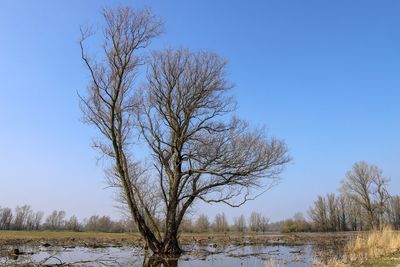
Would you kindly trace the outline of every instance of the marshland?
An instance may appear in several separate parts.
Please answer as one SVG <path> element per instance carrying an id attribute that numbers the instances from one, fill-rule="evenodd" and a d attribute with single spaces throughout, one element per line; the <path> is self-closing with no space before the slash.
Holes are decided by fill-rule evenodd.
<path id="1" fill-rule="evenodd" d="M 181 257 L 170 257 L 165 265 L 174 266 L 233 266 L 310 266 L 318 259 L 328 260 L 333 256 L 339 256 L 343 254 L 344 243 L 354 234 L 350 233 L 329 234 L 315 233 L 284 234 L 278 233 L 244 233 L 233 232 L 229 233 L 185 233 L 180 236 L 181 245 L 185 252 Z M 111 266 L 159 266 L 158 261 L 154 261 L 150 254 L 143 249 L 144 245 L 143 239 L 136 233 L 102 233 L 86 232 L 13 231 L 3 232 L 0 242 L 2 250 L 0 259 L 3 264 L 22 265 L 30 264 L 34 265 L 60 265 L 67 266 L 71 265 L 98 266 L 104 265 Z M 15 248 L 19 250 L 18 254 L 14 253 Z"/>
<path id="2" fill-rule="evenodd" d="M 0 4 L 0 111 L 2 115 L 0 133 L 0 266 L 333 266 L 398 266 L 400 262 L 400 167 L 398 160 L 400 125 L 399 85 L 400 52 L 400 4 L 396 1 L 337 1 L 333 2 L 287 1 L 151 1 L 133 0 L 41 1 L 5 1 Z"/>

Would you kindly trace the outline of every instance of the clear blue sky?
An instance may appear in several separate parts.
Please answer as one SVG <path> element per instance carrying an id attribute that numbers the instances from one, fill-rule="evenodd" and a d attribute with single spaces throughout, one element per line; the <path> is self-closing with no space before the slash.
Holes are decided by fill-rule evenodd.
<path id="1" fill-rule="evenodd" d="M 317 195 L 336 191 L 347 170 L 358 160 L 365 160 L 381 167 L 386 175 L 392 178 L 390 192 L 400 194 L 400 119 L 400 1 L 238 1 L 164 1 L 29 1 L 3 0 L 0 4 L 0 153 L 0 206 L 14 207 L 26 203 L 32 205 L 34 209 L 49 212 L 54 209 L 65 209 L 68 215 L 75 214 L 82 218 L 95 213 L 120 216 L 114 205 L 112 191 L 105 189 L 101 162 L 96 164 L 96 153 L 90 146 L 95 130 L 81 123 L 76 91 L 84 92 L 88 76 L 81 61 L 78 44 L 79 26 L 86 23 L 101 24 L 101 7 L 122 4 L 151 7 L 166 22 L 166 32 L 151 48 L 180 47 L 211 49 L 229 60 L 228 74 L 235 87 L 233 92 L 239 103 L 238 115 L 257 125 L 266 125 L 271 135 L 285 139 L 294 159 L 283 174 L 281 184 L 256 200 L 238 209 L 215 206 L 196 206 L 197 212 L 208 211 L 211 216 L 223 209 L 230 218 L 240 213 L 248 214 L 253 210 L 259 210 L 273 220 L 288 218 L 298 211 L 305 213 Z"/>

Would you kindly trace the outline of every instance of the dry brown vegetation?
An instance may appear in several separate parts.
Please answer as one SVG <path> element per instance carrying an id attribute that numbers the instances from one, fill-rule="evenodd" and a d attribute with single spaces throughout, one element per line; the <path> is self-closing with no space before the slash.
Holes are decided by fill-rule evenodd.
<path id="1" fill-rule="evenodd" d="M 399 251 L 400 247 L 400 231 L 393 231 L 390 227 L 386 227 L 381 231 L 373 231 L 367 234 L 359 234 L 355 239 L 350 241 L 346 247 L 347 255 L 350 261 L 364 260 L 373 258 L 377 258 L 383 256 Z"/>
<path id="2" fill-rule="evenodd" d="M 364 232 L 357 234 L 357 236 L 349 241 L 345 246 L 344 255 L 339 259 L 333 258 L 323 265 L 329 267 L 354 266 L 358 264 L 359 265 L 366 262 L 366 261 L 373 260 L 383 257 L 393 255 L 399 253 L 400 249 L 400 231 L 395 231 L 390 227 L 385 227 L 381 230 L 376 230 L 368 232 Z M 323 264 L 318 261 L 314 262 L 318 266 Z"/>
<path id="3" fill-rule="evenodd" d="M 3 245 L 15 246 L 27 244 L 30 245 L 41 245 L 47 243 L 56 246 L 67 246 L 71 245 L 76 246 L 87 246 L 91 247 L 108 246 L 131 245 L 140 245 L 140 238 L 139 234 L 133 233 L 110 233 L 88 232 L 55 231 L 0 231 L 0 247 Z"/>
<path id="4" fill-rule="evenodd" d="M 290 234 L 268 233 L 264 234 L 235 232 L 219 233 L 211 232 L 213 233 L 180 233 L 180 242 L 185 245 L 196 244 L 206 245 L 213 244 L 220 246 L 227 245 L 253 245 L 257 244 L 274 245 L 294 245 L 315 244 L 323 246 L 328 246 L 334 244 L 338 244 L 342 246 L 353 236 L 353 233 L 304 233 Z M 55 246 L 57 245 L 62 246 L 68 245 L 81 246 L 116 246 L 121 245 L 142 246 L 144 243 L 139 233 L 111 233 L 89 232 L 53 231 L 0 231 L 0 245 L 15 245 L 26 244 L 33 245 L 42 244 L 47 242 Z"/>

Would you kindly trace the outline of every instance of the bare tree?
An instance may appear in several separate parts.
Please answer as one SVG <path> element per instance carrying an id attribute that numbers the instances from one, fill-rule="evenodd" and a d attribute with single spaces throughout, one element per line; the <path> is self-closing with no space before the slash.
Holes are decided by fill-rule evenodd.
<path id="1" fill-rule="evenodd" d="M 341 231 L 347 231 L 348 229 L 347 224 L 348 226 L 348 219 L 349 217 L 347 213 L 348 209 L 347 208 L 347 204 L 346 197 L 342 195 L 340 195 L 337 199 L 337 206 L 338 222 L 338 230 Z"/>
<path id="2" fill-rule="evenodd" d="M 44 215 L 45 214 L 41 211 L 39 211 L 35 213 L 34 218 L 34 230 L 38 230 L 40 228 Z"/>
<path id="3" fill-rule="evenodd" d="M 284 144 L 280 141 L 267 138 L 261 130 L 251 131 L 246 123 L 235 118 L 226 123 L 222 118 L 230 113 L 234 107 L 232 100 L 227 94 L 229 87 L 224 78 L 225 62 L 215 54 L 205 52 L 195 53 L 185 50 L 169 51 L 154 53 L 150 61 L 146 86 L 139 92 L 135 107 L 136 123 L 139 127 L 141 135 L 148 145 L 152 153 L 158 178 L 161 195 L 165 204 L 166 220 L 166 238 L 172 251 L 180 251 L 176 238 L 176 232 L 185 213 L 197 198 L 209 203 L 222 202 L 234 207 L 239 206 L 251 198 L 252 190 L 265 186 L 263 178 L 269 177 L 274 182 L 288 158 Z"/>
<path id="4" fill-rule="evenodd" d="M 264 216 L 260 213 L 256 212 L 252 212 L 249 218 L 249 227 L 251 231 L 258 232 L 264 232 L 267 230 L 268 226 L 269 219 Z"/>
<path id="5" fill-rule="evenodd" d="M 390 197 L 389 201 L 388 210 L 388 219 L 391 224 L 396 228 L 394 229 L 400 229 L 400 196 L 396 195 L 398 196 L 394 196 Z"/>
<path id="6" fill-rule="evenodd" d="M 383 172 L 376 166 L 362 161 L 354 164 L 352 170 L 346 173 L 346 179 L 342 181 L 342 185 L 340 189 L 341 194 L 337 197 L 332 193 L 324 197 L 319 196 L 313 207 L 310 208 L 309 213 L 314 225 L 314 229 L 321 231 L 343 231 L 350 230 L 354 231 L 370 229 L 376 227 L 389 223 L 397 227 L 392 214 L 396 212 L 396 199 L 390 196 L 387 189 L 390 179 L 383 176 Z"/>
<path id="7" fill-rule="evenodd" d="M 32 211 L 30 211 L 27 216 L 25 228 L 27 230 L 34 230 L 35 226 L 35 213 Z"/>
<path id="8" fill-rule="evenodd" d="M 46 229 L 53 230 L 61 230 L 65 225 L 65 215 L 66 215 L 65 211 L 59 211 L 55 210 L 49 215 L 48 215 L 45 221 L 45 225 Z"/>
<path id="9" fill-rule="evenodd" d="M 21 206 L 17 206 L 15 209 L 15 214 L 14 218 L 13 227 L 15 230 L 22 230 L 27 229 L 28 220 L 32 213 L 32 210 L 30 206 L 28 205 L 25 205 Z"/>
<path id="10" fill-rule="evenodd" d="M 362 230 L 363 228 L 362 208 L 355 200 L 350 197 L 345 195 L 344 197 L 346 201 L 346 209 L 349 219 L 350 229 L 353 231 Z"/>
<path id="11" fill-rule="evenodd" d="M 246 220 L 244 215 L 243 214 L 238 217 L 234 218 L 234 223 L 233 227 L 236 231 L 240 232 L 244 232 L 246 229 Z"/>
<path id="12" fill-rule="evenodd" d="M 381 226 L 384 222 L 384 216 L 387 210 L 387 206 L 390 199 L 390 196 L 387 189 L 390 179 L 382 176 L 382 172 L 383 171 L 379 170 L 380 171 L 379 175 L 377 175 L 373 176 L 373 182 L 375 186 L 374 192 L 373 193 L 375 197 L 375 204 L 377 215 L 377 224 Z"/>
<path id="13" fill-rule="evenodd" d="M 9 208 L 4 208 L 0 209 L 0 229 L 3 230 L 10 230 L 13 218 L 12 210 Z"/>
<path id="14" fill-rule="evenodd" d="M 326 197 L 318 196 L 318 200 L 314 202 L 314 207 L 309 208 L 309 215 L 314 225 L 315 230 L 320 231 L 343 231 L 347 230 L 348 216 L 348 204 L 346 201 L 347 199 L 342 195 L 337 196 L 333 193 L 327 193 Z"/>
<path id="15" fill-rule="evenodd" d="M 207 215 L 205 214 L 201 214 L 197 219 L 195 225 L 196 230 L 200 232 L 205 232 L 209 231 L 210 223 Z"/>
<path id="16" fill-rule="evenodd" d="M 315 228 L 319 231 L 328 231 L 328 210 L 325 198 L 319 195 L 317 199 L 314 203 L 314 207 L 309 208 L 309 215 L 313 221 Z"/>
<path id="17" fill-rule="evenodd" d="M 79 219 L 75 216 L 71 216 L 69 220 L 66 223 L 66 229 L 68 229 L 68 230 L 77 232 L 82 230 L 82 227 L 78 220 Z"/>
<path id="18" fill-rule="evenodd" d="M 338 216 L 337 201 L 336 197 L 334 193 L 329 193 L 331 194 L 327 194 L 326 200 L 327 198 L 328 217 L 328 225 L 329 231 L 336 231 L 338 227 Z"/>
<path id="19" fill-rule="evenodd" d="M 153 252 L 160 255 L 177 255 L 181 253 L 177 237 L 179 228 L 186 213 L 196 200 L 225 203 L 231 206 L 239 206 L 253 198 L 259 188 L 268 188 L 275 184 L 283 167 L 289 160 L 284 142 L 268 137 L 262 129 L 252 130 L 247 123 L 236 118 L 227 119 L 236 106 L 228 93 L 230 86 L 225 77 L 224 71 L 226 63 L 214 53 L 204 52 L 195 53 L 185 50 L 169 50 L 152 54 L 147 63 L 147 81 L 140 90 L 134 90 L 133 82 L 142 63 L 139 50 L 146 47 L 154 37 L 160 33 L 160 24 L 148 11 L 119 8 L 104 11 L 106 23 L 104 50 L 105 61 L 95 63 L 84 50 L 83 43 L 88 36 L 87 30 L 82 33 L 82 57 L 91 75 L 87 97 L 82 98 L 82 109 L 87 122 L 96 126 L 104 138 L 95 143 L 95 147 L 114 161 L 112 167 L 107 173 L 108 181 L 113 186 L 121 189 L 123 201 L 127 206 L 141 233 Z M 150 165 L 145 166 L 133 158 L 131 136 L 136 131 L 151 153 Z"/>
<path id="20" fill-rule="evenodd" d="M 249 218 L 249 223 L 248 221 L 250 231 L 256 232 L 259 231 L 259 226 L 261 222 L 261 214 L 256 212 L 252 212 Z"/>
<path id="21" fill-rule="evenodd" d="M 113 227 L 113 222 L 109 216 L 104 216 L 92 215 L 88 220 L 85 226 L 85 229 L 88 231 L 111 232 Z"/>
<path id="22" fill-rule="evenodd" d="M 228 231 L 229 228 L 228 221 L 227 221 L 225 213 L 218 213 L 220 214 L 216 214 L 213 225 L 213 228 L 215 232 L 224 232 Z"/>
<path id="23" fill-rule="evenodd" d="M 352 170 L 346 174 L 346 179 L 342 183 L 341 191 L 346 195 L 351 198 L 359 205 L 363 208 L 369 228 L 372 228 L 379 225 L 382 219 L 384 212 L 384 207 L 388 199 L 387 188 L 388 179 L 383 177 L 382 172 L 377 166 L 369 164 L 363 161 L 354 164 Z"/>
<path id="24" fill-rule="evenodd" d="M 82 30 L 81 47 L 82 57 L 91 75 L 91 82 L 88 88 L 88 94 L 86 98 L 81 98 L 81 104 L 86 122 L 95 125 L 105 139 L 94 141 L 94 147 L 113 160 L 113 166 L 108 172 L 110 185 L 121 188 L 122 194 L 122 199 L 127 205 L 140 233 L 144 236 L 152 250 L 156 252 L 162 248 L 161 239 L 154 217 L 146 200 L 153 199 L 150 191 L 144 192 L 144 188 L 138 186 L 142 184 L 146 185 L 146 178 L 142 178 L 142 171 L 133 159 L 129 152 L 131 142 L 130 138 L 133 128 L 133 124 L 131 112 L 132 107 L 133 83 L 142 62 L 139 51 L 148 46 L 153 38 L 159 35 L 161 25 L 148 10 L 134 10 L 128 7 L 104 10 L 103 15 L 106 21 L 106 27 L 104 31 L 104 39 L 103 50 L 105 58 L 104 62 L 97 62 L 88 56 L 83 45 L 85 41 L 92 33 L 87 30 Z"/>

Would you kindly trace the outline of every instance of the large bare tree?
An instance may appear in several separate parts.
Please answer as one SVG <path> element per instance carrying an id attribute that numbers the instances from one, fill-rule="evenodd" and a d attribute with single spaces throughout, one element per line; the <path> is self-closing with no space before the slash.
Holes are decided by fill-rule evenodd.
<path id="1" fill-rule="evenodd" d="M 387 190 L 389 179 L 384 177 L 382 170 L 375 165 L 369 164 L 363 160 L 354 164 L 351 171 L 347 172 L 346 177 L 342 182 L 341 190 L 345 195 L 349 197 L 362 207 L 369 227 L 370 228 L 378 227 L 382 223 L 387 201 L 390 199 Z"/>
<path id="2" fill-rule="evenodd" d="M 106 9 L 103 14 L 106 21 L 102 51 L 105 59 L 96 61 L 86 53 L 84 43 L 90 33 L 83 30 L 81 40 L 82 56 L 91 76 L 87 94 L 81 98 L 82 109 L 87 122 L 96 126 L 103 136 L 93 144 L 103 154 L 111 159 L 112 165 L 106 172 L 109 183 L 122 191 L 121 199 L 128 208 L 132 217 L 151 250 L 157 255 L 179 255 L 181 251 L 178 241 L 178 231 L 186 213 L 197 200 L 213 203 L 225 203 L 233 207 L 241 205 L 276 183 L 285 164 L 290 160 L 284 142 L 267 136 L 262 129 L 252 129 L 248 123 L 231 116 L 237 106 L 229 93 L 231 87 L 225 76 L 226 62 L 212 52 L 193 52 L 183 49 L 152 53 L 145 61 L 141 53 L 160 32 L 161 23 L 148 11 L 126 8 Z M 139 140 L 149 154 L 146 161 L 135 160 L 133 140 Z M 144 84 L 138 88 L 133 85 L 137 77 L 142 63 L 147 65 L 147 74 Z"/>
<path id="3" fill-rule="evenodd" d="M 310 207 L 308 213 L 314 224 L 314 227 L 319 231 L 328 231 L 328 210 L 327 203 L 326 199 L 322 196 L 318 196 L 317 200 L 314 203 L 314 207 Z"/>

